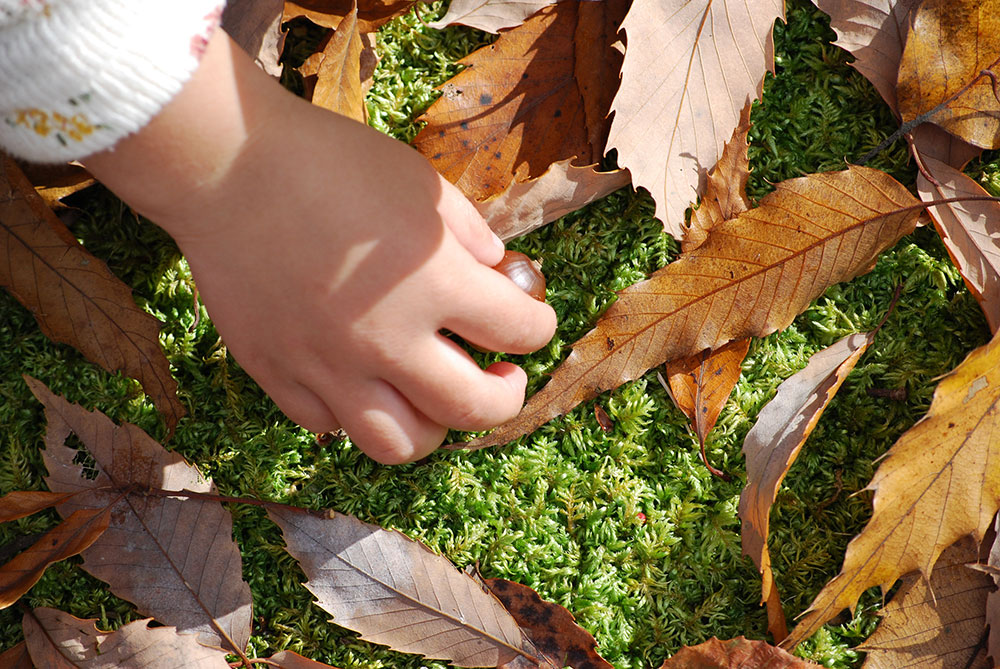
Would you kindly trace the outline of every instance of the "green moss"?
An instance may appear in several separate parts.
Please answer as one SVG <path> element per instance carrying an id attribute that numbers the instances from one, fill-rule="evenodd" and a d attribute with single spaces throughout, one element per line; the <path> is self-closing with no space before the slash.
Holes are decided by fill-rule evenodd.
<path id="1" fill-rule="evenodd" d="M 988 338 L 985 322 L 933 230 L 919 229 L 881 257 L 873 272 L 828 290 L 786 330 L 753 343 L 736 390 L 706 445 L 712 462 L 735 477 L 730 483 L 712 477 L 700 462 L 697 443 L 652 371 L 504 448 L 473 452 L 438 452 L 419 464 L 390 468 L 376 465 L 344 441 L 321 443 L 288 421 L 229 356 L 204 312 L 196 322 L 191 275 L 173 243 L 156 227 L 138 220 L 114 198 L 98 188 L 79 198 L 74 233 L 132 287 L 139 304 L 165 322 L 161 339 L 189 413 L 168 445 L 213 478 L 223 494 L 261 498 L 348 513 L 419 539 L 460 567 L 477 563 L 484 574 L 522 582 L 570 609 L 599 642 L 601 653 L 620 669 L 656 667 L 681 645 L 699 643 L 712 636 L 764 638 L 766 626 L 755 568 L 741 555 L 737 501 L 745 477 L 741 441 L 780 382 L 804 366 L 810 355 L 850 332 L 872 329 L 885 314 L 896 286 L 903 286 L 899 304 L 816 428 L 782 487 L 771 518 L 771 548 L 778 585 L 789 617 L 799 614 L 839 568 L 847 541 L 862 528 L 871 511 L 865 488 L 880 457 L 928 408 L 936 379 Z M 835 46 L 825 17 L 804 0 L 788 2 L 788 24 L 776 27 L 777 74 L 765 81 L 764 101 L 753 109 L 751 195 L 758 199 L 783 179 L 834 168 L 861 156 L 895 129 L 895 121 L 872 87 L 846 63 L 850 58 Z M 535 390 L 622 289 L 670 261 L 679 249 L 654 218 L 652 200 L 626 189 L 510 244 L 540 259 L 549 281 L 549 300 L 561 319 L 558 333 L 545 349 L 520 359 Z M 70 348 L 48 342 L 26 310 L 0 291 L 0 492 L 44 488 L 40 449 L 45 418 L 20 376 L 34 375 L 59 394 L 163 437 L 163 425 L 135 382 L 99 371 Z M 284 647 L 342 668 L 445 667 L 368 644 L 328 621 L 301 584 L 305 577 L 283 549 L 280 533 L 256 507 L 229 505 L 256 608 L 251 650 L 262 657 Z M 401 139 L 412 138 L 437 86 L 458 70 L 455 61 L 492 38 L 461 27 L 433 32 L 411 15 L 387 25 L 378 36 L 381 61 L 368 102 L 372 126 Z M 113 628 L 139 616 L 71 560 L 53 567 L 23 600 L 27 606 L 52 605 Z M 871 631 L 879 596 L 869 592 L 854 618 L 830 625 L 799 649 L 799 654 L 830 667 L 859 667 L 856 645 Z M 53 526 L 55 515 L 44 514 L 0 526 L 0 545 Z M 871 163 L 912 185 L 914 174 L 899 144 Z M 989 155 L 968 170 L 983 186 L 1000 195 L 1000 159 Z M 0 648 L 20 639 L 20 613 L 0 610 Z M 615 427 L 605 434 L 593 417 L 595 401 L 610 414 Z M 871 389 L 903 389 L 904 401 L 870 396 Z M 299 25 L 302 39 L 320 39 L 314 28 Z"/>

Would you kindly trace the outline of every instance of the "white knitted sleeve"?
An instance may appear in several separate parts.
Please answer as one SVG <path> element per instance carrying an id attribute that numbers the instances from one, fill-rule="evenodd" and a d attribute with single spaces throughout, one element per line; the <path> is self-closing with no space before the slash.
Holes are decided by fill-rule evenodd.
<path id="1" fill-rule="evenodd" d="M 225 0 L 0 0 L 0 149 L 19 157 L 39 162 L 71 161 L 112 146 L 121 138 L 142 128 L 181 88 L 194 72 L 212 32 L 218 25 Z"/>

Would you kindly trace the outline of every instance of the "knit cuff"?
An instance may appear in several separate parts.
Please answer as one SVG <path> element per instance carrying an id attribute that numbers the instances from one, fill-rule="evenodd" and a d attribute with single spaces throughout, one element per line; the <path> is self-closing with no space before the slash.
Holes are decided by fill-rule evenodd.
<path id="1" fill-rule="evenodd" d="M 177 94 L 196 69 L 210 37 L 221 18 L 223 0 L 0 0 L 0 147 L 12 155 L 38 162 L 59 162 L 77 159 L 113 146 L 120 139 L 142 128 Z"/>

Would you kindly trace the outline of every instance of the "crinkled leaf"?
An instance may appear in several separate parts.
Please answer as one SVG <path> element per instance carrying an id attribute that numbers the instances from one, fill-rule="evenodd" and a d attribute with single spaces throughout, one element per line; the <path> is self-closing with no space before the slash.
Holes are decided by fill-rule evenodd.
<path id="1" fill-rule="evenodd" d="M 149 627 L 150 619 L 134 621 L 112 633 L 97 630 L 96 619 L 83 620 L 52 608 L 39 608 L 24 615 L 23 624 L 25 638 L 33 660 L 37 666 L 49 669 L 75 668 L 82 669 L 119 669 L 123 668 L 146 669 L 229 669 L 225 651 L 199 644 L 193 634 L 181 634 L 173 627 Z"/>
<path id="2" fill-rule="evenodd" d="M 553 4 L 556 0 L 453 0 L 449 3 L 447 12 L 439 21 L 427 24 L 431 27 L 441 29 L 451 25 L 464 25 L 488 32 L 497 33 L 499 29 L 509 28 L 519 25 L 532 15 L 547 5 Z"/>
<path id="3" fill-rule="evenodd" d="M 917 574 L 906 576 L 900 589 L 879 613 L 880 621 L 877 629 L 859 649 L 868 653 L 863 669 L 893 669 L 918 666 L 928 669 L 989 669 L 992 665 L 987 661 L 983 638 L 985 619 L 984 613 L 987 597 L 994 584 L 989 576 L 969 568 L 979 557 L 979 544 L 968 536 L 943 552 L 928 580 Z"/>
<path id="4" fill-rule="evenodd" d="M 886 590 L 902 575 L 916 570 L 928 577 L 941 552 L 967 534 L 981 540 L 1000 506 L 1000 471 L 995 464 L 1000 456 L 1000 440 L 996 439 L 1000 424 L 1000 339 L 995 338 L 988 344 L 972 352 L 961 365 L 939 383 L 927 415 L 896 442 L 882 462 L 867 489 L 874 491 L 873 514 L 863 531 L 849 543 L 841 572 L 821 590 L 800 622 L 783 644 L 790 647 L 805 639 L 844 608 L 853 607 L 861 593 L 876 585 Z"/>
<path id="5" fill-rule="evenodd" d="M 109 271 L 103 262 L 86 251 L 44 203 L 11 159 L 0 156 L 0 286 L 6 287 L 20 303 L 30 310 L 44 333 L 52 340 L 74 346 L 91 361 L 112 372 L 120 371 L 139 381 L 163 416 L 170 432 L 185 412 L 176 394 L 177 384 L 171 375 L 168 362 L 159 344 L 159 322 L 136 305 L 129 288 Z"/>
<path id="6" fill-rule="evenodd" d="M 169 452 L 132 423 L 118 426 L 100 412 L 90 412 L 51 393 L 42 383 L 29 378 L 26 383 L 45 408 L 48 424 L 42 456 L 49 474 L 45 481 L 52 491 L 80 492 L 57 508 L 65 518 L 77 510 L 111 507 L 111 522 L 106 532 L 83 554 L 85 571 L 108 583 L 113 593 L 134 603 L 140 611 L 184 632 L 196 632 L 208 643 L 245 648 L 250 633 L 251 599 L 248 585 L 243 581 L 240 553 L 232 538 L 232 518 L 220 503 L 208 500 L 142 494 L 143 489 L 214 493 L 216 488 L 178 455 Z M 68 435 L 74 432 L 85 447 L 89 462 L 81 463 L 80 452 L 65 445 Z"/>
<path id="7" fill-rule="evenodd" d="M 729 343 L 717 349 L 666 363 L 667 380 L 671 391 L 671 396 L 677 406 L 691 421 L 696 435 L 702 444 L 714 426 L 741 374 L 741 365 L 749 350 L 750 339 L 744 338 Z"/>
<path id="8" fill-rule="evenodd" d="M 457 666 L 497 666 L 524 654 L 524 638 L 518 626 L 496 598 L 486 593 L 472 578 L 457 570 L 444 558 L 399 533 L 383 529 L 337 513 L 324 518 L 289 507 L 268 504 L 268 516 L 281 527 L 289 553 L 298 560 L 309 580 L 305 585 L 317 599 L 317 604 L 333 616 L 332 622 L 360 633 L 363 639 L 403 652 L 419 654 L 434 659 L 445 659 Z"/>
<path id="9" fill-rule="evenodd" d="M 357 18 L 358 14 L 356 8 L 345 16 L 324 49 L 317 73 L 317 80 L 313 91 L 312 103 L 361 122 L 365 122 L 365 112 L 361 76 L 361 56 L 364 46 Z"/>
<path id="10" fill-rule="evenodd" d="M 503 192 L 512 181 L 524 181 L 542 176 L 551 164 L 571 158 L 573 165 L 593 165 L 603 158 L 609 104 L 617 85 L 621 54 L 611 46 L 617 41 L 618 26 L 627 6 L 626 0 L 587 2 L 567 0 L 543 8 L 522 25 L 502 32 L 496 41 L 459 61 L 467 67 L 441 87 L 442 95 L 419 120 L 427 123 L 412 143 L 439 171 L 473 200 L 483 200 Z"/>
<path id="11" fill-rule="evenodd" d="M 572 354 L 553 373 L 548 383 L 530 399 L 519 415 L 492 432 L 459 447 L 476 448 L 506 443 L 602 392 L 633 379 L 666 360 L 689 356 L 743 337 L 766 335 L 785 327 L 831 284 L 850 279 L 870 269 L 878 255 L 914 228 L 920 205 L 901 185 L 883 172 L 854 166 L 845 172 L 822 173 L 783 182 L 756 207 L 714 229 L 703 245 L 653 274 L 651 278 L 624 290 L 591 331 L 574 345 Z"/>
<path id="12" fill-rule="evenodd" d="M 684 211 L 701 194 L 706 173 L 718 161 L 746 103 L 760 97 L 765 72 L 773 70 L 773 42 L 771 33 L 774 20 L 784 15 L 783 0 L 634 0 L 623 25 L 627 46 L 621 74 L 621 86 L 612 104 L 613 118 L 607 147 L 618 149 L 618 163 L 631 171 L 634 184 L 648 189 L 656 203 L 656 214 L 667 232 L 681 240 L 685 231 Z"/>

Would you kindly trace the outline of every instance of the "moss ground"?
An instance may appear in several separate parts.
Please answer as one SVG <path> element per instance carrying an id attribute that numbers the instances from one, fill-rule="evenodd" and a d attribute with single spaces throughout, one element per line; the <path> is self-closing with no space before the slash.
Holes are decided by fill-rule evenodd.
<path id="1" fill-rule="evenodd" d="M 610 434 L 598 429 L 590 402 L 508 447 L 470 453 L 438 452 L 418 465 L 378 467 L 344 441 L 321 444 L 286 420 L 227 353 L 208 319 L 195 323 L 190 275 L 174 244 L 157 227 L 136 219 L 115 197 L 98 190 L 79 200 L 74 233 L 133 288 L 138 302 L 164 322 L 162 341 L 189 412 L 169 444 L 214 480 L 223 493 L 337 510 L 409 534 L 462 567 L 477 562 L 484 574 L 518 580 L 570 609 L 599 642 L 601 654 L 620 669 L 656 667 L 681 645 L 740 635 L 765 638 L 765 617 L 759 605 L 759 581 L 751 562 L 741 557 L 737 503 L 743 480 L 742 439 L 780 382 L 805 365 L 810 355 L 848 333 L 870 329 L 883 317 L 897 285 L 903 286 L 900 304 L 820 422 L 780 491 L 772 516 L 771 550 L 787 614 L 795 616 L 839 569 L 846 543 L 862 528 L 871 510 L 864 489 L 880 457 L 928 408 L 935 381 L 989 336 L 984 320 L 933 230 L 919 229 L 881 257 L 872 273 L 830 289 L 785 331 L 753 343 L 739 384 L 708 443 L 709 457 L 735 477 L 729 484 L 711 476 L 699 461 L 697 443 L 655 378 L 655 371 L 597 399 L 616 422 Z M 757 199 L 782 179 L 842 166 L 862 155 L 895 129 L 895 120 L 870 85 L 847 65 L 823 14 L 803 0 L 788 1 L 788 22 L 776 27 L 777 72 L 766 80 L 764 101 L 753 110 L 751 195 Z M 510 245 L 541 259 L 550 284 L 549 300 L 560 315 L 560 328 L 550 346 L 522 359 L 536 388 L 614 297 L 614 293 L 674 258 L 678 246 L 659 229 L 649 197 L 624 190 Z M 135 382 L 104 373 L 70 348 L 47 341 L 28 312 L 0 291 L 0 492 L 44 488 L 40 448 L 45 425 L 42 410 L 20 378 L 30 373 L 67 398 L 163 437 L 163 425 Z M 255 507 L 232 505 L 236 531 L 256 608 L 251 651 L 262 657 L 284 647 L 345 669 L 446 666 L 372 646 L 328 622 L 300 584 L 305 578 L 283 549 L 279 532 Z M 457 70 L 453 62 L 489 38 L 463 27 L 434 32 L 411 15 L 386 26 L 379 37 L 382 60 L 369 101 L 372 125 L 403 140 L 414 136 L 414 119 L 434 98 L 433 88 Z M 22 601 L 27 606 L 55 606 L 113 628 L 140 616 L 70 560 L 53 566 Z M 799 648 L 799 654 L 830 667 L 859 667 L 856 646 L 873 628 L 880 596 L 869 592 L 853 618 L 845 615 Z M 0 546 L 51 527 L 55 516 L 43 514 L 0 526 Z M 910 185 L 915 177 L 900 143 L 872 162 Z M 14 607 L 0 612 L 0 650 L 20 640 L 20 612 Z M 1000 161 L 973 164 L 969 173 L 1000 195 Z M 872 389 L 903 389 L 905 400 L 872 397 Z"/>

